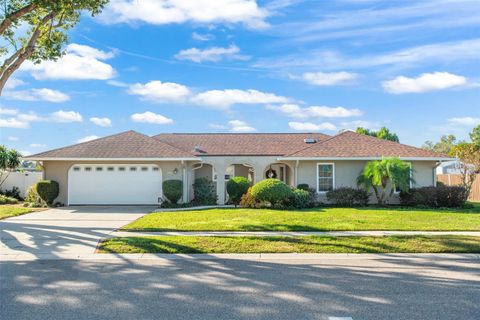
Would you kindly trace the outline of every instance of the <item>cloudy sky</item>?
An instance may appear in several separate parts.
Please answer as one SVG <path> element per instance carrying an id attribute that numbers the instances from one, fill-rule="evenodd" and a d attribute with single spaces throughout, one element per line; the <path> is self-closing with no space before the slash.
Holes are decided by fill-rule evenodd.
<path id="1" fill-rule="evenodd" d="M 28 62 L 9 82 L 0 101 L 0 143 L 29 154 L 132 129 L 150 135 L 166 132 L 278 132 L 319 131 L 332 135 L 341 130 L 362 126 L 375 129 L 385 125 L 399 134 L 401 142 L 420 146 L 427 139 L 437 140 L 441 134 L 453 133 L 463 138 L 480 119 L 480 0 L 385 1 L 365 0 L 308 1 L 296 0 L 195 0 L 113 0 L 99 17 L 85 17 L 71 33 L 66 55 L 57 61 L 34 65 Z"/>

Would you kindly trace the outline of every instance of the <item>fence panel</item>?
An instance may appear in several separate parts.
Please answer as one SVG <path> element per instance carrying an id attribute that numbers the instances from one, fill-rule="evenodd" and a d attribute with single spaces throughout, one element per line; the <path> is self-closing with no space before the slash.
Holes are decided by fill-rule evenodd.
<path id="1" fill-rule="evenodd" d="M 462 179 L 460 174 L 439 174 L 441 175 L 437 175 L 437 181 L 449 186 L 460 185 L 462 184 Z M 480 175 L 477 175 L 473 185 L 469 199 L 471 201 L 480 202 Z"/>
<path id="2" fill-rule="evenodd" d="M 42 179 L 43 173 L 41 172 L 11 172 L 1 187 L 2 190 L 9 190 L 14 187 L 18 187 L 20 189 L 20 193 L 22 197 L 26 197 L 26 192 L 29 187 L 37 182 Z"/>

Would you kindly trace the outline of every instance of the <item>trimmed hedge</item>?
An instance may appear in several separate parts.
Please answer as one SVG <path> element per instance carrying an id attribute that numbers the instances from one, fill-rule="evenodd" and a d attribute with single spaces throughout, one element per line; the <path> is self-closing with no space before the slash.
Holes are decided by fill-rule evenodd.
<path id="1" fill-rule="evenodd" d="M 250 183 L 247 178 L 240 176 L 235 176 L 230 179 L 227 183 L 227 192 L 229 196 L 229 199 L 233 204 L 238 205 L 240 202 L 242 197 L 248 190 L 250 186 Z"/>
<path id="2" fill-rule="evenodd" d="M 309 191 L 310 188 L 308 184 L 304 183 L 300 184 L 298 184 L 297 187 L 297 189 L 306 190 L 304 191 Z"/>
<path id="3" fill-rule="evenodd" d="M 204 177 L 195 179 L 193 186 L 194 192 L 194 198 L 193 202 L 197 205 L 215 205 L 217 202 L 217 198 L 215 186 L 214 182 Z"/>
<path id="4" fill-rule="evenodd" d="M 466 189 L 462 186 L 443 186 L 431 187 L 414 188 L 406 192 L 400 192 L 400 199 L 401 205 L 408 206 L 423 206 L 435 208 L 444 207 L 460 207 L 464 206 L 468 197 Z"/>
<path id="5" fill-rule="evenodd" d="M 272 206 L 277 207 L 282 206 L 289 201 L 293 196 L 293 192 L 291 188 L 283 182 L 277 179 L 265 179 L 255 184 L 252 188 L 252 195 L 255 200 L 269 202 Z"/>
<path id="6" fill-rule="evenodd" d="M 366 191 L 362 189 L 358 189 L 347 187 L 342 187 L 327 192 L 326 196 L 328 201 L 336 205 L 341 206 L 347 207 L 360 206 L 367 206 L 369 199 L 369 195 Z"/>
<path id="7" fill-rule="evenodd" d="M 310 192 L 302 189 L 297 188 L 293 190 L 293 206 L 298 209 L 307 208 L 311 206 L 311 196 Z"/>
<path id="8" fill-rule="evenodd" d="M 59 193 L 59 183 L 53 180 L 42 180 L 36 183 L 36 190 L 38 194 L 39 197 L 49 205 L 51 205 L 55 199 L 56 199 Z"/>
<path id="9" fill-rule="evenodd" d="M 164 181 L 163 182 L 163 193 L 169 202 L 176 205 L 181 198 L 183 194 L 183 182 L 180 180 L 166 180 Z"/>
<path id="10" fill-rule="evenodd" d="M 0 195 L 0 205 L 7 204 L 17 204 L 19 202 L 16 198 L 3 195 Z"/>

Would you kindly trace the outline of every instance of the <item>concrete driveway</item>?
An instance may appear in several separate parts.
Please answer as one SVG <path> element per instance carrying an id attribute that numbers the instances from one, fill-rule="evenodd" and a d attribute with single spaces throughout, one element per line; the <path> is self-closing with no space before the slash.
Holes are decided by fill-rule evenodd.
<path id="1" fill-rule="evenodd" d="M 3 220 L 0 221 L 0 257 L 19 255 L 35 258 L 42 258 L 42 256 L 54 255 L 58 257 L 93 253 L 99 239 L 104 237 L 116 229 L 137 219 L 153 210 L 156 207 L 136 206 L 84 206 L 80 207 L 70 207 L 50 209 L 45 211 L 37 212 Z"/>

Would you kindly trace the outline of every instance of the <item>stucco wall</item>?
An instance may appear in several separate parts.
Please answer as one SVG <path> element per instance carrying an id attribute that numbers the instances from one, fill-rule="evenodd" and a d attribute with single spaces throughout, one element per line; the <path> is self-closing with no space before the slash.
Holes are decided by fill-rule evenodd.
<path id="1" fill-rule="evenodd" d="M 165 162 L 159 161 L 145 161 L 141 162 L 123 161 L 47 161 L 43 163 L 45 179 L 54 180 L 58 182 L 60 188 L 59 195 L 55 201 L 57 201 L 66 204 L 68 203 L 68 169 L 75 164 L 105 164 L 109 163 L 122 164 L 156 164 L 161 168 L 163 181 L 173 179 L 182 180 L 182 165 L 180 161 L 176 162 L 170 161 Z M 175 168 L 177 168 L 177 174 L 173 173 Z"/>

